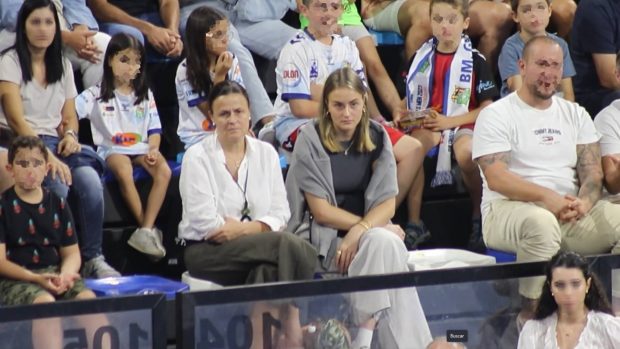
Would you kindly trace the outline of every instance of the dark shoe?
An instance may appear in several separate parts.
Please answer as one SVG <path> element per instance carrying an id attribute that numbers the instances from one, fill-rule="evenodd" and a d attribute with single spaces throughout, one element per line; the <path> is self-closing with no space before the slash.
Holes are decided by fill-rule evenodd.
<path id="1" fill-rule="evenodd" d="M 404 242 L 408 250 L 413 250 L 417 249 L 420 244 L 429 240 L 432 235 L 421 220 L 419 224 L 411 222 L 408 223 L 404 229 L 405 233 L 405 237 Z"/>
<path id="2" fill-rule="evenodd" d="M 482 226 L 480 218 L 472 219 L 472 229 L 467 248 L 469 250 L 476 253 L 485 254 L 486 252 L 486 246 L 483 239 L 482 234 Z"/>

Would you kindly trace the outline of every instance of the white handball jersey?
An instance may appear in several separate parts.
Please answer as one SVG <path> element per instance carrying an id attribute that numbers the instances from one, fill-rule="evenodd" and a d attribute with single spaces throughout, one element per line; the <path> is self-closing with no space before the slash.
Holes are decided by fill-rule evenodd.
<path id="1" fill-rule="evenodd" d="M 177 132 L 180 139 L 184 144 L 186 149 L 201 140 L 213 131 L 205 127 L 206 117 L 198 108 L 199 104 L 207 99 L 207 96 L 201 96 L 192 86 L 187 78 L 187 67 L 186 58 L 178 65 L 175 81 L 176 90 L 179 108 L 179 122 Z M 232 63 L 227 75 L 228 80 L 234 81 L 243 85 L 238 59 L 234 55 Z"/>
<path id="2" fill-rule="evenodd" d="M 154 98 L 150 90 L 148 92 L 148 97 L 136 105 L 136 96 L 132 93 L 126 96 L 114 90 L 114 97 L 107 101 L 100 100 L 100 86 L 96 85 L 82 92 L 76 99 L 76 110 L 80 119 L 86 118 L 90 119 L 94 145 L 97 145 L 97 153 L 105 159 L 109 155 L 114 153 L 130 155 L 138 155 L 147 154 L 149 150 L 148 137 L 152 134 L 161 134 L 161 125 Z"/>
<path id="3" fill-rule="evenodd" d="M 347 37 L 334 34 L 331 45 L 327 45 L 318 41 L 306 30 L 301 30 L 282 48 L 277 64 L 276 72 L 277 92 L 277 98 L 275 102 L 276 119 L 275 124 L 277 138 L 280 143 L 284 142 L 292 132 L 308 121 L 307 119 L 298 118 L 292 114 L 288 101 L 292 99 L 311 99 L 311 84 L 323 84 L 331 72 L 346 66 L 350 67 L 365 81 L 363 66 L 355 43 Z"/>

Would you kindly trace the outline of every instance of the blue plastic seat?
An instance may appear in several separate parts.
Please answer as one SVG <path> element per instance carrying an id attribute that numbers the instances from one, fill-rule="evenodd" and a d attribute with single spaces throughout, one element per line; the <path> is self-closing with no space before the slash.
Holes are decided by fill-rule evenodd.
<path id="1" fill-rule="evenodd" d="M 515 262 L 516 260 L 516 254 L 509 252 L 501 251 L 488 248 L 487 247 L 486 255 L 490 256 L 495 257 L 496 261 L 496 263 L 504 263 Z"/>
<path id="2" fill-rule="evenodd" d="M 165 294 L 167 299 L 174 299 L 176 293 L 189 290 L 189 286 L 184 283 L 167 279 L 159 276 L 151 275 L 135 275 L 133 276 L 127 276 L 98 279 L 86 279 L 84 284 L 89 288 L 98 296 L 138 295 L 160 293 Z"/>
<path id="3" fill-rule="evenodd" d="M 377 31 L 370 29 L 368 31 L 375 42 L 377 46 L 392 45 L 400 45 L 404 44 L 404 40 L 402 36 L 396 32 L 388 31 Z"/>

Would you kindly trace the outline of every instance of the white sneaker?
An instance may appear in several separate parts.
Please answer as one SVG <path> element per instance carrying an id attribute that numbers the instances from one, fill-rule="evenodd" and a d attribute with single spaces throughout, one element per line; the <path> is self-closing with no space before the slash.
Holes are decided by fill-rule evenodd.
<path id="1" fill-rule="evenodd" d="M 160 235 L 153 230 L 155 229 L 143 228 L 137 228 L 131 236 L 128 241 L 128 245 L 141 252 L 150 256 L 158 258 L 162 258 L 165 256 L 166 252 L 161 243 L 159 236 Z"/>
<path id="2" fill-rule="evenodd" d="M 153 227 L 152 229 L 155 233 L 156 238 L 157 238 L 156 242 L 158 247 L 163 254 L 163 256 L 162 257 L 166 255 L 166 250 L 164 246 L 163 245 L 163 232 L 159 229 L 157 227 Z"/>

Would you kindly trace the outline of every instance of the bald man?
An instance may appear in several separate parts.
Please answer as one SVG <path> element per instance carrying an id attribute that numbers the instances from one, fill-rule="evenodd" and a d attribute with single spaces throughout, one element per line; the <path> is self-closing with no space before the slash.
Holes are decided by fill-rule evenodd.
<path id="1" fill-rule="evenodd" d="M 561 248 L 575 251 L 583 254 L 620 253 L 620 207 L 600 199 L 603 176 L 598 134 L 588 112 L 577 104 L 554 96 L 562 75 L 563 53 L 557 42 L 546 36 L 532 38 L 525 46 L 519 66 L 523 84 L 519 89 L 481 111 L 476 123 L 473 142 L 473 157 L 483 173 L 483 199 L 482 203 L 483 235 L 486 245 L 492 248 L 517 253 L 517 262 L 546 261 Z M 532 312 L 540 295 L 544 278 L 537 277 L 520 280 L 519 292 L 524 298 L 524 307 L 518 316 L 521 323 L 533 316 Z"/>

